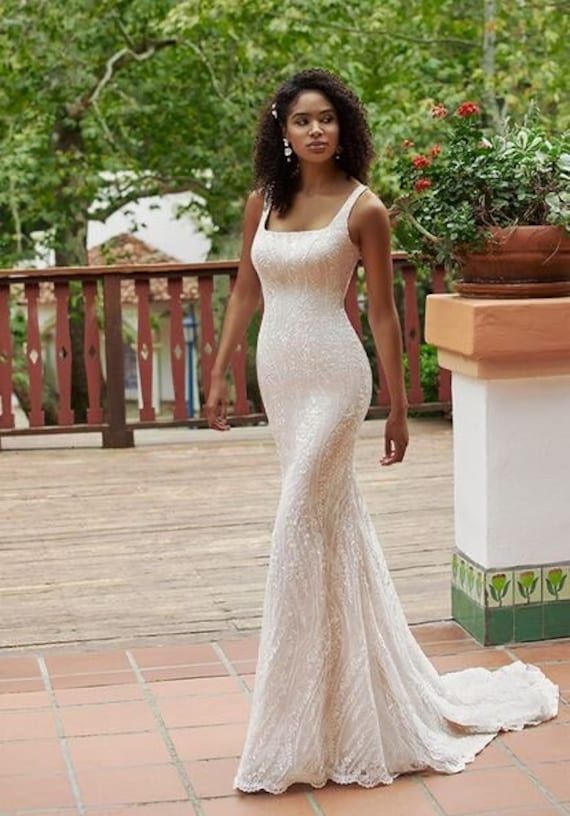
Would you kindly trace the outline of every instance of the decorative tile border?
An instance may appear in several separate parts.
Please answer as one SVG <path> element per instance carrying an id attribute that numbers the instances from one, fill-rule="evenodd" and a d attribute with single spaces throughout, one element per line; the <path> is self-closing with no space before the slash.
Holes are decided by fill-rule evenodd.
<path id="1" fill-rule="evenodd" d="M 541 568 L 531 568 L 527 569 L 518 569 L 514 570 L 514 605 L 527 605 L 533 603 L 539 603 L 543 601 Z"/>
<path id="2" fill-rule="evenodd" d="M 485 569 L 456 550 L 452 555 L 451 566 L 452 616 L 480 642 L 485 645 L 530 641 L 558 637 L 570 636 L 570 562 L 545 565 L 523 565 L 502 569 Z"/>
<path id="3" fill-rule="evenodd" d="M 566 565 L 562 564 L 542 569 L 543 577 L 543 597 L 545 601 L 560 600 L 566 600 L 570 599 L 570 582 L 569 578 L 570 568 Z"/>

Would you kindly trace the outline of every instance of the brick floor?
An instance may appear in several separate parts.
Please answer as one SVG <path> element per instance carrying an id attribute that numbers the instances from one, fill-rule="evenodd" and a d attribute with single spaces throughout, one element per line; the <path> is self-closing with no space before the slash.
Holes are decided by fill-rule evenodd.
<path id="1" fill-rule="evenodd" d="M 0 816 L 243 816 L 559 816 L 570 813 L 570 638 L 510 647 L 482 648 L 452 620 L 411 626 L 415 637 L 440 672 L 482 664 L 493 669 L 518 658 L 539 665 L 561 688 L 560 714 L 555 720 L 517 732 L 499 734 L 460 774 L 446 775 L 427 770 L 397 778 L 393 784 L 370 789 L 331 783 L 319 790 L 298 783 L 279 796 L 264 793 L 244 794 L 231 788 L 244 738 L 255 672 L 258 637 L 254 635 L 199 644 L 65 652 L 53 649 L 0 657 Z"/>

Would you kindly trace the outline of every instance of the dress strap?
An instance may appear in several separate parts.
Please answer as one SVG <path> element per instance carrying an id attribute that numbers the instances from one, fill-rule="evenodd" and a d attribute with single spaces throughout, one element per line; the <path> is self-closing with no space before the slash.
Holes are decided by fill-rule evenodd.
<path id="1" fill-rule="evenodd" d="M 339 212 L 344 214 L 346 220 L 347 220 L 353 205 L 364 190 L 368 189 L 366 184 L 359 183 L 348 197 L 342 206 Z"/>
<path id="2" fill-rule="evenodd" d="M 364 184 L 359 182 L 359 183 L 349 195 L 338 211 L 331 223 L 331 227 L 333 224 L 342 225 L 344 229 L 348 229 L 348 219 L 352 208 L 354 204 L 363 191 L 368 188 Z"/>

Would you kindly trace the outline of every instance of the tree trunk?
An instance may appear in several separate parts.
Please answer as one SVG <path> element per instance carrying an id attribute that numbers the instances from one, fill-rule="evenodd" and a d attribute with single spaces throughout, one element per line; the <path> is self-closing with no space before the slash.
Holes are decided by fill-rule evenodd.
<path id="1" fill-rule="evenodd" d="M 71 281 L 70 286 L 69 311 L 71 349 L 72 355 L 71 390 L 71 403 L 75 416 L 75 422 L 86 423 L 88 403 L 87 381 L 84 360 L 84 301 L 81 281 Z M 56 266 L 83 266 L 87 265 L 86 243 L 84 252 L 79 251 L 79 241 L 85 241 L 86 230 L 78 224 L 76 234 L 70 233 L 65 241 L 66 249 L 56 249 Z"/>
<path id="2" fill-rule="evenodd" d="M 492 126 L 496 133 L 503 134 L 504 130 L 505 105 L 503 100 L 499 99 L 496 94 L 495 80 L 496 76 L 495 60 L 496 48 L 496 15 L 495 0 L 483 0 L 484 22 L 482 48 L 482 63 L 484 87 L 483 92 L 483 97 L 488 117 Z"/>
<path id="3" fill-rule="evenodd" d="M 55 258 L 57 266 L 84 266 L 88 265 L 87 244 L 87 230 L 89 202 L 84 195 L 87 185 L 83 176 L 84 158 L 84 147 L 81 124 L 62 115 L 55 128 L 54 135 L 56 155 L 61 154 L 61 171 L 57 210 L 60 220 L 56 227 Z M 73 280 L 70 284 L 69 310 L 72 360 L 71 401 L 76 422 L 86 422 L 88 402 L 87 381 L 84 363 L 84 302 L 81 282 Z"/>

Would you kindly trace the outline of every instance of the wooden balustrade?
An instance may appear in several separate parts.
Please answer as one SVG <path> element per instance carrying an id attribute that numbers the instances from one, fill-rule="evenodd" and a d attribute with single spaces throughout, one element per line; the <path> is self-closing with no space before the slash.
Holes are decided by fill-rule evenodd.
<path id="1" fill-rule="evenodd" d="M 237 260 L 195 264 L 159 264 L 0 270 L 0 436 L 27 434 L 93 431 L 102 432 L 104 447 L 124 447 L 133 445 L 133 430 L 137 428 L 176 426 L 207 427 L 202 402 L 209 389 L 211 373 L 217 349 L 213 305 L 214 281 L 221 276 L 229 277 L 229 292 L 233 291 L 237 273 Z M 404 346 L 408 355 L 410 378 L 408 397 L 411 408 L 420 411 L 448 411 L 451 395 L 449 372 L 440 369 L 438 402 L 425 402 L 420 379 L 420 348 L 422 337 L 415 269 L 403 253 L 393 253 L 394 269 L 401 272 L 404 284 L 403 319 Z M 153 401 L 153 385 L 159 372 L 155 370 L 151 310 L 151 282 L 156 279 L 167 279 L 167 300 L 163 304 L 169 319 L 169 362 L 173 396 L 170 415 L 157 417 Z M 136 297 L 137 333 L 136 347 L 139 399 L 138 419 L 127 420 L 123 350 L 123 317 L 121 281 L 133 280 Z M 45 374 L 45 350 L 42 346 L 39 312 L 40 286 L 44 281 L 53 283 L 55 326 L 55 374 L 57 386 L 57 424 L 46 425 L 44 396 Z M 82 423 L 75 417 L 72 402 L 72 344 L 69 313 L 70 283 L 80 282 L 83 299 L 83 360 L 88 396 L 86 419 Z M 29 384 L 29 427 L 16 427 L 11 400 L 15 363 L 16 344 L 10 329 L 10 302 L 17 300 L 26 313 L 25 363 Z M 196 416 L 188 416 L 186 393 L 188 372 L 183 320 L 184 316 L 183 283 L 186 278 L 197 279 L 198 338 L 197 349 L 200 410 Z M 235 398 L 229 412 L 231 424 L 252 424 L 266 421 L 262 404 L 254 406 L 247 393 L 247 339 L 244 335 L 232 356 L 230 371 L 235 388 Z M 376 359 L 379 385 L 367 416 L 385 416 L 389 402 L 381 361 Z M 348 289 L 345 303 L 347 314 L 359 336 L 363 339 L 355 274 Z M 444 292 L 443 269 L 435 269 L 432 278 L 433 292 Z M 104 342 L 104 378 L 100 340 Z"/>

